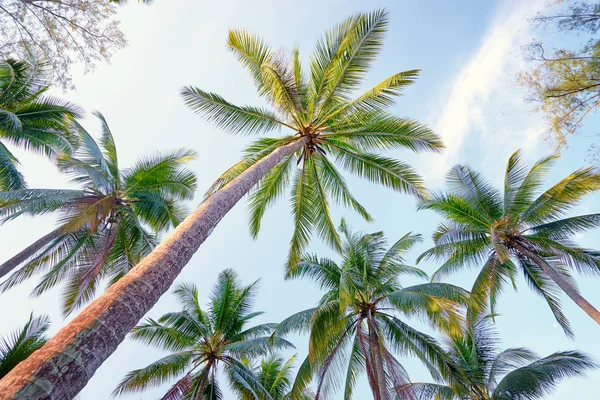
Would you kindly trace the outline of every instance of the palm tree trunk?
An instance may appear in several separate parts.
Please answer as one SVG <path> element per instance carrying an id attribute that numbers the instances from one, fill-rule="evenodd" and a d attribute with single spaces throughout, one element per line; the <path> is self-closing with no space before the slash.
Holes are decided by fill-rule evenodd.
<path id="1" fill-rule="evenodd" d="M 372 391 L 373 397 L 376 400 L 380 398 L 379 391 L 379 387 L 378 382 L 376 378 L 377 374 L 376 373 L 372 362 L 371 361 L 371 357 L 369 349 L 371 347 L 366 345 L 366 341 L 363 334 L 362 329 L 362 319 L 358 325 L 357 330 L 357 334 L 359 338 L 359 342 L 361 346 L 364 355 L 365 361 L 365 365 L 367 374 L 368 382 L 370 386 Z"/>
<path id="2" fill-rule="evenodd" d="M 600 325 L 600 312 L 583 297 L 579 293 L 571 284 L 564 279 L 562 275 L 549 265 L 540 257 L 520 244 L 516 244 L 515 246 L 521 253 L 532 261 L 543 270 L 545 274 L 557 284 L 577 305 L 593 319 L 596 323 Z"/>
<path id="3" fill-rule="evenodd" d="M 0 265 L 0 278 L 4 276 L 13 270 L 25 261 L 36 254 L 40 250 L 55 239 L 59 237 L 63 232 L 61 226 L 53 231 L 47 234 L 35 242 L 7 261 Z"/>
<path id="4" fill-rule="evenodd" d="M 388 389 L 381 351 L 380 343 L 375 322 L 373 317 L 373 313 L 369 312 L 367 319 L 369 331 L 368 334 L 370 351 L 373 358 L 374 369 L 376 373 L 376 377 L 380 395 L 380 399 L 375 400 L 388 400 L 389 396 Z"/>
<path id="5" fill-rule="evenodd" d="M 71 399 L 82 389 L 98 368 L 114 351 L 124 339 L 126 335 L 168 289 L 190 259 L 219 222 L 236 203 L 264 176 L 285 157 L 292 154 L 303 147 L 308 139 L 301 138 L 278 148 L 244 172 L 220 190 L 208 198 L 146 257 L 122 278 L 82 311 L 79 315 L 63 328 L 43 347 L 15 368 L 0 381 L 0 399 L 6 400 L 16 398 L 39 399 Z"/>

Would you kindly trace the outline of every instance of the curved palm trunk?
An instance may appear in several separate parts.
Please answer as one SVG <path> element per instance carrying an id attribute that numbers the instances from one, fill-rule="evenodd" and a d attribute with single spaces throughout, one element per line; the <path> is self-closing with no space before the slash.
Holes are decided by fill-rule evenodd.
<path id="1" fill-rule="evenodd" d="M 0 381 L 0 399 L 26 398 L 31 399 L 71 399 L 82 389 L 98 368 L 114 351 L 126 335 L 149 310 L 169 287 L 193 255 L 223 217 L 265 174 L 285 157 L 302 148 L 306 142 L 307 138 L 300 138 L 292 143 L 279 147 L 206 200 L 148 255 L 137 265 L 56 334 L 46 345 L 20 364 Z"/>
<path id="2" fill-rule="evenodd" d="M 63 232 L 61 226 L 53 231 L 47 234 L 29 246 L 7 261 L 0 265 L 0 278 L 4 276 L 13 270 L 26 260 L 33 256 L 39 251 L 52 241 L 60 236 Z"/>
<path id="3" fill-rule="evenodd" d="M 516 244 L 516 248 L 524 255 L 532 261 L 544 271 L 568 296 L 585 312 L 597 323 L 600 325 L 600 312 L 593 306 L 582 296 L 578 292 L 575 288 L 564 279 L 559 273 L 546 263 L 543 259 L 520 244 Z"/>
<path id="4" fill-rule="evenodd" d="M 369 349 L 373 358 L 373 368 L 376 374 L 376 379 L 379 390 L 379 397 L 374 400 L 388 400 L 389 396 L 387 388 L 387 384 L 380 344 L 376 326 L 372 313 L 371 311 L 367 317 L 368 329 Z"/>

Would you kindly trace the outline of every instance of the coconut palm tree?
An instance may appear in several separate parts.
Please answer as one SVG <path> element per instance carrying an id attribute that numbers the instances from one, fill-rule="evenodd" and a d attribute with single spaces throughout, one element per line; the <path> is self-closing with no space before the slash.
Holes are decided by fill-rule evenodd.
<path id="1" fill-rule="evenodd" d="M 518 150 L 509 159 L 506 169 L 503 192 L 496 189 L 477 172 L 465 165 L 456 165 L 449 173 L 447 179 L 450 189 L 449 193 L 438 193 L 422 203 L 420 208 L 434 210 L 447 218 L 438 227 L 433 236 L 435 246 L 423 254 L 420 259 L 432 258 L 445 261 L 433 277 L 438 279 L 467 266 L 475 266 L 481 269 L 472 289 L 473 295 L 482 299 L 488 297 L 493 314 L 497 297 L 507 283 L 513 280 L 519 268 L 532 289 L 545 299 L 557 320 L 567 335 L 573 335 L 569 322 L 562 312 L 558 296 L 561 290 L 600 325 L 600 312 L 581 296 L 570 273 L 576 271 L 598 276 L 600 272 L 600 252 L 579 247 L 572 240 L 575 235 L 596 227 L 600 219 L 600 213 L 564 218 L 569 210 L 579 203 L 581 198 L 600 189 L 600 172 L 591 167 L 577 170 L 546 191 L 541 191 L 547 171 L 557 156 L 542 158 L 529 169 L 523 162 L 521 154 Z"/>
<path id="2" fill-rule="evenodd" d="M 140 159 L 132 168 L 120 169 L 114 140 L 105 118 L 97 112 L 102 128 L 100 145 L 80 126 L 76 126 L 83 143 L 74 155 L 60 158 L 58 164 L 60 169 L 71 176 L 78 189 L 22 189 L 0 193 L 0 221 L 4 222 L 25 215 L 39 215 L 56 211 L 60 215 L 58 227 L 35 242 L 0 266 L 0 276 L 7 274 L 20 265 L 1 285 L 2 290 L 8 289 L 37 273 L 45 272 L 32 294 L 39 295 L 60 283 L 65 283 L 63 311 L 67 314 L 93 297 L 101 280 L 107 278 L 110 285 L 126 274 L 139 260 L 153 249 L 156 243 L 156 234 L 179 224 L 187 212 L 181 201 L 193 198 L 196 187 L 196 176 L 182 165 L 195 157 L 195 152 L 183 149 Z"/>
<path id="3" fill-rule="evenodd" d="M 165 314 L 156 321 L 151 319 L 135 327 L 129 336 L 133 339 L 162 349 L 171 353 L 142 369 L 130 372 L 117 387 L 114 394 L 122 394 L 141 391 L 149 387 L 175 381 L 162 399 L 216 399 L 221 398 L 220 384 L 217 378 L 217 371 L 222 368 L 238 384 L 244 385 L 250 391 L 256 391 L 269 398 L 265 389 L 251 370 L 243 361 L 247 358 L 269 354 L 272 350 L 293 348 L 292 344 L 279 336 L 269 337 L 276 324 L 263 324 L 248 326 L 253 319 L 263 312 L 252 312 L 253 298 L 256 294 L 258 280 L 247 286 L 242 286 L 238 275 L 232 270 L 228 269 L 220 273 L 217 282 L 212 291 L 210 301 L 205 309 L 200 307 L 198 290 L 193 284 L 179 284 L 174 292 L 182 306 L 182 310 Z"/>
<path id="4" fill-rule="evenodd" d="M 245 31 L 230 31 L 229 47 L 250 71 L 262 95 L 275 105 L 276 111 L 255 107 L 235 106 L 219 96 L 191 87 L 184 89 L 183 94 L 188 105 L 223 128 L 244 134 L 273 131 L 281 127 L 291 129 L 290 136 L 259 139 L 249 150 L 249 155 L 222 176 L 211 189 L 209 197 L 167 238 L 126 276 L 110 289 L 49 342 L 45 350 L 29 361 L 31 366 L 16 370 L 0 383 L 0 390 L 16 394 L 32 383 L 34 375 L 54 383 L 47 388 L 56 397 L 78 392 L 98 367 L 117 347 L 126 335 L 169 287 L 196 251 L 230 209 L 255 186 L 260 194 L 251 197 L 253 227 L 258 227 L 262 211 L 281 193 L 290 174 L 294 173 L 293 215 L 295 226 L 288 265 L 293 266 L 315 229 L 334 248 L 339 247 L 339 239 L 330 218 L 328 199 L 337 200 L 356 209 L 366 220 L 371 217 L 350 193 L 342 176 L 333 165 L 330 155 L 345 169 L 378 184 L 420 196 L 425 195 L 421 180 L 412 168 L 403 162 L 376 154 L 386 149 L 407 148 L 414 151 L 441 149 L 441 142 L 426 127 L 414 121 L 395 117 L 388 110 L 403 88 L 415 79 L 417 70 L 395 74 L 358 97 L 351 97 L 353 91 L 358 88 L 379 52 L 388 22 L 387 14 L 381 10 L 372 13 L 355 15 L 335 27 L 318 44 L 306 73 L 302 72 L 297 50 L 293 52 L 290 63 L 286 63 L 261 40 Z M 66 351 L 92 355 L 92 344 L 101 339 L 106 345 L 101 352 L 94 348 L 94 357 L 81 364 L 60 356 Z M 81 372 L 75 380 L 65 381 L 59 372 L 62 367 Z M 61 368 L 42 368 L 56 356 Z M 48 395 L 44 388 L 36 387 L 41 396 Z M 292 171 L 295 162 L 301 167 Z"/>
<path id="5" fill-rule="evenodd" d="M 25 325 L 21 328 L 15 331 L 8 337 L 0 339 L 0 378 L 3 377 L 18 364 L 25 359 L 35 351 L 42 347 L 47 341 L 45 334 L 50 324 L 48 316 L 34 317 L 31 315 Z"/>
<path id="6" fill-rule="evenodd" d="M 423 400 L 527 400 L 542 399 L 551 394 L 562 379 L 583 376 L 586 371 L 598 367 L 586 354 L 576 351 L 556 352 L 546 357 L 541 358 L 529 349 L 523 348 L 511 348 L 501 351 L 498 347 L 499 341 L 490 324 L 491 319 L 490 315 L 482 316 L 480 313 L 477 319 L 468 319 L 462 335 L 446 338 L 446 350 L 454 366 L 450 373 L 455 375 L 450 385 L 427 383 L 412 383 L 406 385 L 407 391 Z"/>
<path id="7" fill-rule="evenodd" d="M 440 140 L 425 126 L 411 120 L 394 116 L 388 111 L 405 87 L 413 83 L 420 71 L 413 70 L 396 73 L 357 97 L 351 96 L 363 81 L 368 68 L 380 50 L 388 19 L 384 10 L 366 14 L 357 14 L 334 28 L 317 44 L 306 75 L 300 63 L 298 49 L 294 49 L 287 58 L 280 53 L 273 52 L 263 40 L 243 30 L 231 30 L 229 36 L 228 47 L 253 76 L 258 91 L 272 108 L 234 105 L 218 95 L 193 87 L 184 87 L 182 94 L 187 105 L 205 119 L 236 135 L 262 135 L 283 130 L 288 134 L 254 140 L 245 151 L 243 159 L 219 177 L 206 194 L 212 195 L 260 160 L 270 157 L 275 149 L 284 148 L 289 149 L 276 160 L 268 173 L 257 181 L 249 199 L 250 230 L 253 237 L 258 235 L 266 208 L 291 187 L 292 212 L 295 225 L 290 248 L 288 267 L 295 266 L 313 230 L 337 251 L 342 246 L 329 212 L 329 202 L 335 201 L 353 209 L 368 221 L 373 220 L 368 212 L 351 194 L 338 167 L 372 182 L 422 198 L 425 194 L 421 179 L 414 169 L 400 161 L 379 155 L 382 151 L 400 148 L 415 151 L 439 151 L 442 147 Z"/>
<path id="8" fill-rule="evenodd" d="M 21 61 L 10 59 L 0 61 L 0 191 L 12 190 L 26 188 L 26 183 L 18 168 L 19 161 L 10 151 L 6 145 L 10 145 L 44 154 L 55 158 L 59 153 L 70 153 L 77 144 L 76 137 L 70 133 L 68 127 L 73 119 L 79 116 L 80 112 L 78 108 L 71 104 L 46 95 L 52 74 L 48 64 L 42 57 L 32 55 L 29 59 Z"/>
<path id="9" fill-rule="evenodd" d="M 263 387 L 270 397 L 256 392 L 253 388 L 247 388 L 245 382 L 238 382 L 236 376 L 232 374 L 229 378 L 232 384 L 232 388 L 237 392 L 240 400 L 313 400 L 314 396 L 309 389 L 305 388 L 296 395 L 292 396 L 292 387 L 294 380 L 293 371 L 294 369 L 295 355 L 286 360 L 275 355 L 270 355 L 269 357 L 262 359 L 259 365 L 251 369 L 258 382 Z"/>
<path id="10" fill-rule="evenodd" d="M 281 322 L 275 332 L 282 335 L 294 330 L 310 333 L 308 367 L 302 369 L 297 379 L 300 383 L 306 380 L 310 370 L 319 377 L 315 400 L 325 397 L 333 390 L 338 388 L 341 380 L 344 391 L 344 399 L 351 399 L 354 386 L 359 375 L 365 372 L 375 400 L 390 399 L 394 393 L 400 395 L 403 387 L 409 380 L 407 373 L 393 353 L 419 357 L 437 378 L 439 370 L 444 371 L 448 368 L 443 350 L 433 338 L 410 326 L 405 317 L 421 316 L 433 326 L 449 332 L 458 332 L 462 321 L 459 304 L 467 301 L 468 292 L 453 285 L 441 283 L 428 283 L 405 287 L 400 286 L 399 276 L 406 275 L 428 278 L 422 270 L 406 265 L 403 257 L 420 239 L 419 235 L 406 234 L 389 248 L 382 232 L 367 234 L 353 233 L 343 221 L 339 229 L 345 239 L 341 254 L 342 264 L 338 265 L 332 260 L 311 255 L 303 256 L 297 268 L 288 274 L 289 279 L 305 277 L 313 280 L 326 291 L 316 307 L 298 313 Z M 346 373 L 344 377 L 337 376 L 344 369 Z"/>

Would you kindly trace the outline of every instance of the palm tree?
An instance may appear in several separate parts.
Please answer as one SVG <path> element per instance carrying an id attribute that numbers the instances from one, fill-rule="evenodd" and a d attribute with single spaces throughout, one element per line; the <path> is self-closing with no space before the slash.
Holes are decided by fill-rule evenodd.
<path id="1" fill-rule="evenodd" d="M 263 40 L 243 30 L 230 30 L 228 46 L 243 66 L 248 68 L 260 94 L 273 108 L 234 105 L 217 94 L 190 87 L 183 88 L 182 94 L 187 105 L 197 113 L 217 126 L 235 134 L 252 135 L 264 134 L 284 129 L 289 133 L 283 136 L 259 138 L 247 147 L 243 159 L 220 176 L 207 192 L 209 197 L 260 160 L 277 157 L 269 172 L 258 180 L 249 198 L 250 231 L 254 238 L 258 235 L 265 210 L 292 186 L 291 194 L 292 210 L 295 227 L 292 237 L 288 265 L 291 269 L 295 266 L 314 229 L 335 250 L 341 249 L 341 241 L 330 215 L 329 202 L 335 201 L 353 209 L 369 222 L 372 218 L 362 205 L 352 196 L 336 164 L 347 171 L 375 183 L 422 198 L 426 194 L 420 176 L 407 164 L 378 154 L 384 150 L 406 148 L 415 151 L 439 151 L 442 147 L 441 141 L 425 126 L 414 121 L 392 115 L 388 110 L 405 87 L 413 83 L 420 71 L 413 70 L 396 73 L 354 99 L 350 96 L 359 86 L 381 47 L 388 20 L 386 12 L 378 11 L 368 14 L 357 14 L 337 26 L 320 41 L 312 56 L 307 79 L 300 63 L 298 49 L 294 49 L 288 58 L 272 51 Z M 275 156 L 273 150 L 287 148 L 284 155 Z"/>
<path id="2" fill-rule="evenodd" d="M 59 159 L 59 168 L 70 176 L 79 189 L 21 189 L 0 193 L 0 221 L 7 221 L 22 215 L 37 215 L 53 212 L 60 214 L 58 227 L 35 242 L 0 266 L 0 276 L 7 274 L 20 265 L 1 285 L 2 290 L 8 289 L 37 273 L 46 271 L 32 294 L 39 295 L 60 283 L 65 282 L 63 309 L 66 314 L 93 298 L 100 281 L 106 277 L 111 285 L 126 274 L 139 260 L 153 249 L 156 243 L 156 234 L 179 224 L 186 213 L 181 201 L 193 198 L 196 187 L 196 176 L 182 165 L 195 157 L 194 152 L 182 149 L 165 154 L 141 158 L 132 168 L 120 169 L 114 140 L 104 116 L 96 113 L 101 123 L 102 133 L 100 145 L 80 126 L 76 127 L 83 142 L 76 154 Z M 153 234 L 145 226 L 151 227 Z"/>
<path id="3" fill-rule="evenodd" d="M 252 388 L 248 388 L 244 381 L 238 381 L 236 376 L 231 374 L 229 378 L 233 388 L 238 394 L 240 400 L 314 400 L 314 396 L 309 389 L 305 388 L 292 396 L 293 372 L 295 360 L 295 355 L 286 360 L 275 355 L 271 355 L 263 359 L 258 366 L 253 367 L 252 370 L 257 382 L 263 387 L 269 396 L 258 393 Z"/>
<path id="4" fill-rule="evenodd" d="M 250 70 L 262 94 L 276 104 L 277 113 L 254 107 L 236 107 L 219 96 L 191 88 L 184 89 L 184 96 L 190 106 L 222 127 L 245 133 L 273 130 L 285 123 L 294 135 L 277 139 L 265 138 L 255 143 L 259 148 L 230 170 L 216 182 L 209 197 L 167 238 L 122 279 L 54 337 L 39 354 L 0 383 L 0 389 L 14 395 L 32 384 L 35 376 L 53 383 L 48 389 L 54 396 L 66 396 L 81 389 L 93 373 L 116 348 L 126 335 L 169 287 L 199 247 L 229 210 L 257 184 L 261 195 L 252 196 L 254 220 L 258 221 L 262 211 L 283 189 L 294 159 L 301 164 L 294 177 L 293 213 L 296 224 L 288 263 L 293 266 L 314 228 L 336 248 L 339 243 L 329 213 L 327 195 L 354 208 L 366 219 L 371 218 L 349 192 L 345 182 L 325 153 L 329 151 L 344 168 L 373 182 L 420 196 L 425 195 L 421 180 L 412 168 L 402 162 L 371 153 L 393 148 L 408 148 L 412 150 L 439 150 L 442 144 L 427 128 L 414 121 L 395 117 L 387 111 L 402 88 L 414 80 L 417 70 L 396 74 L 354 99 L 349 98 L 352 90 L 358 87 L 381 48 L 388 21 L 386 12 L 355 15 L 337 26 L 320 41 L 310 63 L 308 77 L 301 72 L 298 53 L 294 50 L 291 70 L 261 40 L 243 31 L 230 32 L 229 47 Z M 83 363 L 60 356 L 66 352 L 88 354 L 95 354 Z M 80 372 L 68 380 L 62 379 L 60 371 L 63 367 Z M 100 352 L 91 345 L 101 339 L 107 346 Z M 54 365 L 56 360 L 60 368 L 43 368 L 46 363 Z M 42 388 L 36 387 L 41 396 L 50 395 Z"/>
<path id="5" fill-rule="evenodd" d="M 175 291 L 183 310 L 165 314 L 156 321 L 150 319 L 133 329 L 130 336 L 134 339 L 170 352 L 170 354 L 141 369 L 130 372 L 117 387 L 114 394 L 122 394 L 141 391 L 149 387 L 176 380 L 173 386 L 168 390 L 162 399 L 221 399 L 220 385 L 217 378 L 217 371 L 222 367 L 236 384 L 242 384 L 249 390 L 258 392 L 266 395 L 266 391 L 252 372 L 244 362 L 245 358 L 265 355 L 276 349 L 294 348 L 292 344 L 279 336 L 269 337 L 276 325 L 267 323 L 248 327 L 253 318 L 262 314 L 262 312 L 252 312 L 253 298 L 256 294 L 257 281 L 247 286 L 242 286 L 238 276 L 234 271 L 228 269 L 220 273 L 217 282 L 212 291 L 210 302 L 204 310 L 200 307 L 198 289 L 192 284 L 179 284 Z"/>
<path id="6" fill-rule="evenodd" d="M 454 376 L 451 384 L 415 383 L 405 385 L 409 392 L 423 400 L 526 400 L 543 399 L 552 392 L 560 381 L 566 378 L 583 376 L 586 371 L 598 367 L 587 355 L 577 351 L 556 352 L 542 359 L 529 349 L 523 348 L 510 348 L 502 351 L 498 349 L 499 340 L 490 325 L 491 315 L 480 316 L 476 319 L 468 319 L 462 335 L 447 338 L 446 343 L 447 351 L 454 367 L 451 371 Z"/>
<path id="7" fill-rule="evenodd" d="M 436 377 L 440 371 L 448 370 L 445 354 L 433 338 L 413 328 L 401 316 L 423 316 L 432 326 L 454 333 L 461 327 L 460 304 L 467 301 L 469 294 L 457 286 L 441 283 L 428 283 L 405 287 L 401 286 L 398 279 L 399 275 L 410 275 L 422 278 L 428 278 L 422 270 L 406 265 L 402 256 L 421 240 L 419 235 L 406 234 L 389 248 L 382 232 L 365 235 L 351 232 L 343 221 L 339 231 L 346 237 L 341 254 L 342 264 L 338 265 L 332 260 L 311 255 L 303 256 L 297 268 L 288 274 L 289 278 L 306 277 L 315 281 L 326 291 L 316 307 L 298 313 L 281 322 L 276 331 L 280 335 L 296 330 L 310 332 L 308 366 L 298 376 L 299 382 L 305 381 L 311 370 L 319 376 L 315 400 L 324 397 L 333 389 L 339 388 L 341 379 L 344 390 L 344 399 L 350 399 L 358 376 L 365 371 L 375 400 L 390 399 L 393 393 L 400 395 L 403 387 L 409 380 L 407 373 L 393 353 L 408 354 L 420 358 Z M 335 373 L 346 369 L 345 381 Z"/>
<path id="8" fill-rule="evenodd" d="M 476 266 L 482 268 L 472 288 L 473 295 L 481 299 L 488 298 L 493 314 L 497 297 L 507 283 L 513 280 L 519 268 L 532 289 L 544 298 L 567 335 L 573 335 L 569 322 L 561 311 L 558 295 L 561 290 L 600 325 L 600 313 L 580 295 L 570 273 L 574 270 L 595 275 L 600 274 L 600 252 L 579 247 L 572 240 L 575 235 L 596 227 L 600 218 L 600 213 L 565 218 L 566 213 L 584 196 L 600 190 L 600 173 L 591 167 L 577 170 L 544 192 L 540 190 L 547 172 L 556 156 L 547 157 L 540 160 L 530 169 L 523 163 L 521 154 L 518 150 L 510 157 L 506 169 L 503 194 L 482 178 L 480 174 L 465 165 L 457 165 L 449 172 L 447 180 L 451 192 L 436 194 L 422 204 L 421 208 L 435 210 L 447 219 L 438 226 L 433 238 L 436 246 L 425 252 L 419 259 L 432 258 L 445 261 L 433 276 L 438 279 L 466 266 Z"/>
<path id="9" fill-rule="evenodd" d="M 18 169 L 18 160 L 9 150 L 5 144 L 13 145 L 23 149 L 36 151 L 55 158 L 60 153 L 70 153 L 77 144 L 76 137 L 69 132 L 68 127 L 73 119 L 79 116 L 80 112 L 74 105 L 45 95 L 52 75 L 48 64 L 39 56 L 33 56 L 26 60 L 20 61 L 9 59 L 0 61 L 0 191 L 20 189 L 27 187 L 25 181 Z"/>
<path id="10" fill-rule="evenodd" d="M 14 332 L 10 336 L 0 340 L 0 378 L 2 378 L 18 364 L 25 359 L 35 351 L 42 347 L 47 341 L 45 334 L 50 324 L 48 316 L 34 317 L 31 315 L 25 325 L 20 329 Z"/>

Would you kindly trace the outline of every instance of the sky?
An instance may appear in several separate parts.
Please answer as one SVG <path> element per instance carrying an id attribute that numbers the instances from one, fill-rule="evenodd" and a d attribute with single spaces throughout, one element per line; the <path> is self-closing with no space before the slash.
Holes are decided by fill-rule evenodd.
<path id="1" fill-rule="evenodd" d="M 547 5 L 546 0 L 518 1 L 369 1 L 305 0 L 301 2 L 256 0 L 252 1 L 156 0 L 151 7 L 131 2 L 118 13 L 130 46 L 116 53 L 110 65 L 101 65 L 92 73 L 84 74 L 75 69 L 74 80 L 76 91 L 56 94 L 84 107 L 89 113 L 83 124 L 94 134 L 99 128 L 90 111 L 99 110 L 104 114 L 116 139 L 121 165 L 131 165 L 138 157 L 162 150 L 184 147 L 196 149 L 199 158 L 189 165 L 198 175 L 198 194 L 190 206 L 200 203 L 204 192 L 220 173 L 239 160 L 241 150 L 251 139 L 227 134 L 205 122 L 185 107 L 178 93 L 183 85 L 194 85 L 206 91 L 217 92 L 233 103 L 261 105 L 250 77 L 225 47 L 228 28 L 245 28 L 260 35 L 276 49 L 299 45 L 302 58 L 306 61 L 317 39 L 330 27 L 353 13 L 383 7 L 390 11 L 390 26 L 382 53 L 370 72 L 365 88 L 401 70 L 422 69 L 420 77 L 405 93 L 393 110 L 394 114 L 415 119 L 432 127 L 443 139 L 447 149 L 441 154 L 413 154 L 402 150 L 387 154 L 409 162 L 421 172 L 429 189 L 443 189 L 445 172 L 457 163 L 470 164 L 498 186 L 502 183 L 505 163 L 512 152 L 520 148 L 530 163 L 553 150 L 543 139 L 544 122 L 516 84 L 516 73 L 525 68 L 521 48 L 539 35 L 558 41 L 555 33 L 536 31 L 526 20 Z M 194 282 L 205 300 L 219 272 L 228 267 L 237 270 L 245 284 L 261 278 L 255 309 L 267 311 L 260 321 L 276 322 L 315 303 L 321 295 L 317 287 L 310 281 L 283 281 L 283 271 L 292 229 L 288 199 L 282 199 L 266 214 L 259 237 L 255 241 L 248 234 L 246 208 L 242 201 L 225 217 L 186 267 L 176 282 Z M 597 342 L 598 326 L 565 297 L 563 307 L 575 330 L 576 340 L 569 340 L 557 326 L 547 306 L 518 279 L 518 291 L 506 290 L 500 299 L 497 326 L 504 346 L 528 347 L 544 357 L 555 351 L 574 349 L 586 351 L 600 361 L 600 346 Z M 425 239 L 410 256 L 410 262 L 432 245 L 431 235 L 440 218 L 430 211 L 417 211 L 414 199 L 351 177 L 347 181 L 356 196 L 375 218 L 375 223 L 366 223 L 350 211 L 335 207 L 332 215 L 338 222 L 343 216 L 355 230 L 366 232 L 384 231 L 391 243 L 408 232 L 421 233 Z M 96 373 L 78 397 L 84 400 L 106 399 L 127 371 L 145 366 L 165 354 L 127 339 Z M 53 333 L 70 320 L 60 314 L 60 291 L 56 290 L 34 299 L 28 296 L 36 281 L 32 279 L 0 296 L 3 313 L 0 336 L 22 325 L 30 313 L 50 315 Z M 0 226 L 0 263 L 54 228 L 55 216 L 48 215 L 34 219 L 23 218 Z M 585 164 L 585 150 L 596 134 L 592 117 L 579 137 L 574 138 L 549 176 L 548 186 Z M 56 188 L 70 185 L 47 159 L 18 152 L 30 187 Z M 583 378 L 564 381 L 549 399 L 596 399 L 600 369 Z M 600 305 L 599 282 L 588 277 L 577 277 L 582 294 L 593 304 Z M 165 294 L 147 315 L 154 318 L 179 308 L 172 294 Z M 430 377 L 417 359 L 401 358 L 413 381 L 430 381 Z M 574 213 L 596 213 L 600 194 L 587 197 Z M 447 281 L 470 288 L 476 272 L 467 271 L 451 276 Z M 123 399 L 159 399 L 169 384 Z M 579 238 L 582 246 L 596 247 L 600 236 L 596 231 Z M 309 251 L 336 259 L 330 250 L 314 239 Z M 370 398 L 369 386 L 363 378 L 355 393 L 357 399 Z M 294 338 L 299 359 L 306 355 L 306 337 Z M 430 274 L 436 269 L 435 263 L 424 262 L 418 265 Z M 433 334 L 418 320 L 413 324 Z"/>

